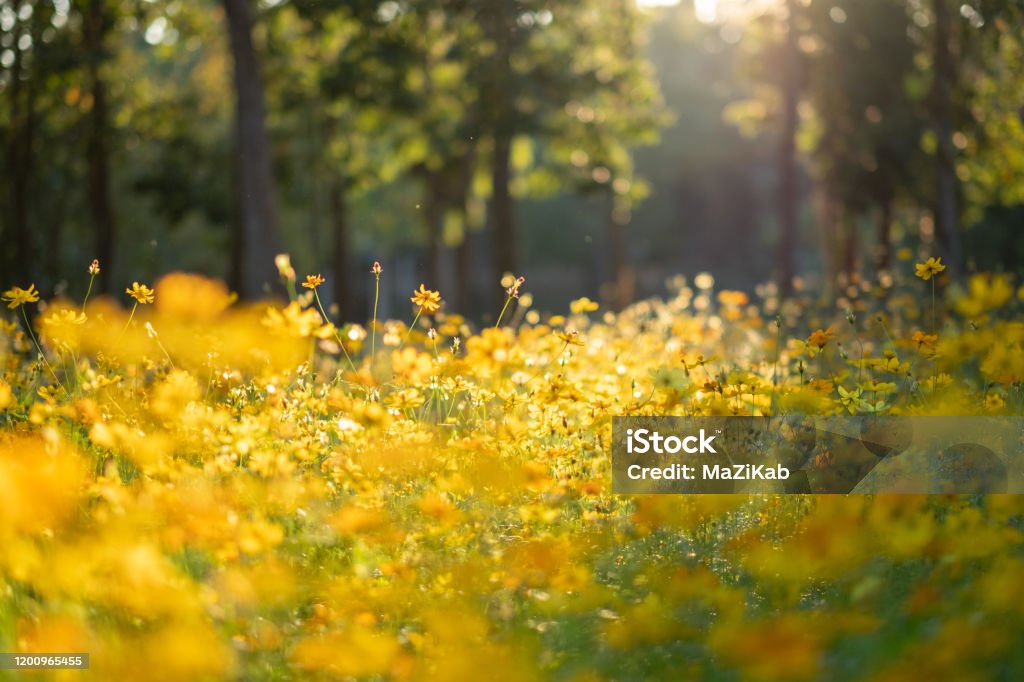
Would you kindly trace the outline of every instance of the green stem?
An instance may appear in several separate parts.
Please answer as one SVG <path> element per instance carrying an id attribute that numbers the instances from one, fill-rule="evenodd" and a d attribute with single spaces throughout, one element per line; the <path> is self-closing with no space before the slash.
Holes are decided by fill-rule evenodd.
<path id="1" fill-rule="evenodd" d="M 86 305 L 92 290 L 95 278 L 94 274 L 90 276 L 90 279 L 86 294 L 83 300 L 81 309 L 84 313 Z"/>
<path id="2" fill-rule="evenodd" d="M 890 333 L 889 332 L 887 327 L 882 319 L 879 319 L 879 324 L 880 324 L 893 351 L 896 349 L 895 343 Z"/>
<path id="3" fill-rule="evenodd" d="M 403 347 L 411 334 L 412 331 L 415 327 L 423 311 L 423 307 L 420 307 L 417 312 L 412 322 L 407 330 L 405 337 L 399 347 L 399 351 Z"/>
<path id="4" fill-rule="evenodd" d="M 451 402 L 446 414 L 444 421 L 447 422 L 450 417 L 456 403 L 456 399 L 458 395 L 458 391 L 453 393 Z"/>
<path id="5" fill-rule="evenodd" d="M 375 293 L 373 311 L 373 317 L 371 327 L 371 344 L 370 367 L 371 378 L 373 375 L 373 369 L 375 354 L 375 343 L 378 305 L 379 297 L 379 287 L 380 277 L 379 273 L 375 273 Z"/>
<path id="6" fill-rule="evenodd" d="M 772 392 L 770 400 L 770 416 L 774 416 L 776 401 L 775 395 L 778 382 L 778 364 L 781 348 L 781 323 L 776 324 L 777 329 L 775 355 L 773 364 L 772 387 Z"/>
<path id="7" fill-rule="evenodd" d="M 132 309 L 128 320 L 126 324 L 118 338 L 118 342 L 123 337 L 130 325 L 132 321 L 138 306 L 138 301 L 136 301 Z"/>
<path id="8" fill-rule="evenodd" d="M 334 335 L 345 356 L 348 363 L 353 372 L 357 371 L 355 366 L 351 358 L 346 349 L 343 341 L 338 333 L 337 328 L 335 328 Z M 316 289 L 314 287 L 313 292 L 319 309 L 325 321 L 330 322 L 329 318 L 325 312 Z M 311 363 L 310 370 L 312 374 L 312 365 Z"/>
<path id="9" fill-rule="evenodd" d="M 861 354 L 861 359 L 858 368 L 858 384 L 861 380 L 865 362 L 865 351 L 863 343 L 858 335 L 856 339 L 859 345 Z"/>
<path id="10" fill-rule="evenodd" d="M 73 365 L 72 365 L 74 372 L 76 394 L 81 394 L 81 378 L 78 369 L 78 360 L 77 355 L 73 349 L 71 349 L 70 353 Z"/>
<path id="11" fill-rule="evenodd" d="M 506 311 L 513 297 L 510 294 L 507 298 L 505 303 L 500 313 L 495 326 L 496 329 L 500 327 L 500 324 L 504 314 Z"/>
<path id="12" fill-rule="evenodd" d="M 932 328 L 933 336 L 936 332 L 936 305 L 935 282 L 934 276 L 931 280 L 932 300 Z"/>
<path id="13" fill-rule="evenodd" d="M 155 337 L 154 340 L 158 346 L 162 351 L 167 359 L 172 369 L 176 369 L 172 359 L 169 353 L 163 344 Z"/>
<path id="14" fill-rule="evenodd" d="M 63 388 L 63 384 L 62 384 L 47 360 L 45 355 L 33 331 L 25 311 L 25 307 L 22 304 L 20 307 L 27 331 L 35 346 L 43 363 L 56 382 Z"/>

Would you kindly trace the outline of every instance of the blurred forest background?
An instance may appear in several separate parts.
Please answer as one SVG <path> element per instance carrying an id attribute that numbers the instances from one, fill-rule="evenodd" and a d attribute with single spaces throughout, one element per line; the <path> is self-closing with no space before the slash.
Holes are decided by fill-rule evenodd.
<path id="1" fill-rule="evenodd" d="M 45 291 L 79 287 L 93 257 L 103 263 L 98 285 L 109 292 L 177 268 L 226 278 L 244 297 L 259 297 L 276 278 L 273 255 L 287 250 L 300 274 L 322 272 L 330 284 L 323 297 L 347 319 L 366 319 L 374 259 L 384 264 L 382 313 L 394 314 L 419 282 L 440 290 L 454 311 L 493 316 L 502 272 L 524 275 L 541 308 L 556 309 L 580 295 L 598 296 L 612 307 L 661 291 L 672 274 L 712 271 L 721 285 L 745 290 L 772 279 L 786 292 L 795 278 L 816 291 L 886 275 L 898 257 L 943 256 L 952 281 L 972 270 L 1021 270 L 1024 252 L 1024 13 L 1020 0 L 685 0 L 283 0 L 0 0 L 0 269 L 4 285 L 35 282 Z"/>

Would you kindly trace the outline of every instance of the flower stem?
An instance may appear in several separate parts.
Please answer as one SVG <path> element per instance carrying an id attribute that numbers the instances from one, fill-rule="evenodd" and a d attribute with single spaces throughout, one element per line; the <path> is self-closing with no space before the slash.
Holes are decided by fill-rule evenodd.
<path id="1" fill-rule="evenodd" d="M 371 327 L 371 344 L 370 367 L 370 373 L 373 377 L 373 367 L 375 355 L 375 343 L 377 319 L 377 315 L 379 296 L 379 290 L 380 274 L 375 272 L 375 293 L 373 311 L 373 315 Z"/>
<path id="2" fill-rule="evenodd" d="M 341 348 L 352 371 L 357 372 L 356 368 L 351 358 L 346 349 L 343 341 L 338 333 L 337 328 L 335 328 L 334 335 Z M 329 322 L 330 321 L 323 307 L 320 299 L 317 290 L 313 288 L 314 295 L 319 309 L 325 321 Z"/>
<path id="3" fill-rule="evenodd" d="M 931 281 L 932 297 L 932 331 L 934 335 L 936 331 L 936 305 L 935 282 L 934 276 Z"/>
<path id="4" fill-rule="evenodd" d="M 57 376 L 47 360 L 43 351 L 33 331 L 24 306 L 19 306 L 25 323 L 26 329 L 35 346 L 44 365 L 53 377 L 57 384 L 63 387 L 62 383 Z"/>
<path id="5" fill-rule="evenodd" d="M 408 329 L 405 337 L 399 347 L 400 350 L 404 346 L 422 313 L 424 308 L 420 307 L 417 312 L 413 320 Z"/>
<path id="6" fill-rule="evenodd" d="M 496 329 L 500 327 L 500 323 L 512 299 L 511 294 L 507 298 L 505 303 L 500 313 L 495 326 Z"/>
<path id="7" fill-rule="evenodd" d="M 83 313 L 92 290 L 95 278 L 94 274 L 90 276 L 89 283 L 86 294 L 83 300 L 81 309 Z"/>
<path id="8" fill-rule="evenodd" d="M 138 302 L 137 300 L 132 309 L 128 320 L 126 324 L 118 338 L 118 342 L 123 337 L 132 322 L 133 318 L 138 306 Z"/>
<path id="9" fill-rule="evenodd" d="M 776 335 L 775 354 L 773 365 L 772 382 L 772 392 L 770 400 L 770 416 L 773 416 L 776 408 L 776 390 L 779 382 L 778 365 L 781 349 L 781 315 L 776 326 L 777 331 Z"/>
<path id="10" fill-rule="evenodd" d="M 176 369 L 173 360 L 165 346 L 156 338 L 153 339 L 164 354 L 170 365 L 172 369 Z"/>

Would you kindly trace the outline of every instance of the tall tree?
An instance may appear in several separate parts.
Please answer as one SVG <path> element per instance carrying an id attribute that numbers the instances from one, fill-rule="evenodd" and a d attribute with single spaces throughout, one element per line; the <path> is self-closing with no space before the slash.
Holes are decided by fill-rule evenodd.
<path id="1" fill-rule="evenodd" d="M 795 269 L 798 223 L 798 170 L 796 156 L 796 138 L 798 123 L 798 108 L 801 84 L 799 71 L 801 64 L 799 48 L 798 5 L 797 0 L 786 0 L 785 35 L 783 50 L 781 95 L 782 99 L 781 125 L 778 156 L 779 172 L 778 205 L 779 238 L 777 251 L 778 285 L 783 298 L 791 292 Z"/>
<path id="2" fill-rule="evenodd" d="M 8 114 L 6 129 L 6 164 L 11 180 L 8 186 L 9 220 L 0 220 L 0 226 L 9 222 L 10 237 L 4 235 L 4 242 L 13 244 L 13 252 L 6 256 L 10 259 L 12 275 L 20 281 L 30 276 L 28 269 L 32 261 L 32 234 L 29 219 L 31 181 L 34 173 L 33 160 L 37 113 L 36 99 L 40 78 L 37 72 L 39 25 L 43 20 L 36 6 L 42 3 L 26 3 L 33 11 L 29 21 L 22 20 L 24 15 L 21 11 L 11 11 L 12 25 L 5 33 L 13 38 L 4 41 L 4 45 L 10 45 L 12 57 L 6 82 Z M 27 50 L 22 36 L 29 36 L 31 40 Z"/>
<path id="3" fill-rule="evenodd" d="M 485 79 L 480 83 L 480 117 L 484 128 L 492 135 L 490 216 L 493 229 L 494 269 L 497 277 L 506 272 L 516 274 L 518 270 L 518 237 L 511 190 L 511 146 L 514 135 L 523 130 L 522 121 L 517 120 L 517 102 L 521 92 L 512 64 L 513 55 L 526 44 L 529 30 L 516 20 L 531 9 L 519 0 L 507 2 L 489 2 L 482 6 L 479 14 L 484 36 L 490 42 L 491 54 L 483 57 L 481 73 Z"/>
<path id="4" fill-rule="evenodd" d="M 396 178 L 408 166 L 422 158 L 422 152 L 409 150 L 410 128 L 407 116 L 412 104 L 406 82 L 417 51 L 409 43 L 397 4 L 390 15 L 375 0 L 355 0 L 336 6 L 313 0 L 295 0 L 275 14 L 273 63 L 279 71 L 278 99 L 291 105 L 279 114 L 285 125 L 296 125 L 296 111 L 313 120 L 313 164 L 306 163 L 301 171 L 313 193 L 318 182 L 326 187 L 330 240 L 328 263 L 318 259 L 317 266 L 326 265 L 333 278 L 333 298 L 345 320 L 366 316 L 365 302 L 358 297 L 353 272 L 365 275 L 368 264 L 352 262 L 359 237 L 366 235 L 355 222 L 353 207 L 365 194 Z M 379 217 L 387 211 L 376 211 L 378 236 L 383 237 Z"/>
<path id="5" fill-rule="evenodd" d="M 246 297 L 259 297 L 275 279 L 274 257 L 281 247 L 277 224 L 275 192 L 270 148 L 266 126 L 265 92 L 257 54 L 253 42 L 254 13 L 250 0 L 223 0 L 233 59 L 236 105 L 235 144 L 237 208 L 239 212 L 232 270 L 233 285 Z"/>
<path id="6" fill-rule="evenodd" d="M 832 246 L 847 253 L 836 253 L 837 270 L 851 274 L 862 270 L 857 247 L 860 234 L 856 224 L 869 217 L 875 221 L 874 265 L 877 271 L 889 267 L 892 248 L 892 225 L 898 204 L 919 205 L 931 194 L 917 178 L 927 175 L 929 166 L 921 150 L 921 139 L 927 128 L 913 99 L 905 92 L 905 83 L 915 75 L 915 51 L 908 34 L 908 17 L 903 0 L 863 0 L 839 5 L 815 5 L 806 10 L 808 48 L 803 56 L 807 74 L 805 100 L 814 111 L 813 135 L 804 134 L 812 176 L 833 207 L 835 218 L 828 222 L 841 227 L 842 239 Z"/>
<path id="7" fill-rule="evenodd" d="M 607 221 L 607 259 L 601 266 L 607 273 L 602 294 L 613 308 L 621 308 L 632 301 L 636 287 L 634 270 L 630 261 L 630 240 L 627 234 L 635 205 L 648 194 L 645 182 L 635 175 L 632 148 L 657 142 L 659 129 L 669 121 L 651 66 L 643 54 L 642 29 L 644 22 L 634 2 L 627 0 L 614 0 L 601 3 L 597 11 L 582 13 L 590 22 L 568 22 L 567 37 L 578 46 L 569 71 L 586 74 L 572 91 L 573 97 L 562 111 L 554 112 L 547 124 L 548 156 L 554 156 L 563 163 L 556 171 L 558 176 L 570 178 L 569 186 L 574 192 L 601 198 Z"/>
<path id="8" fill-rule="evenodd" d="M 476 112 L 481 130 L 490 142 L 490 220 L 492 227 L 496 275 L 517 271 L 519 246 L 513 192 L 513 148 L 518 138 L 529 138 L 539 145 L 543 164 L 544 150 L 567 131 L 566 117 L 604 132 L 593 137 L 609 142 L 624 128 L 617 111 L 628 105 L 635 114 L 652 105 L 649 67 L 634 47 L 639 26 L 634 3 L 556 0 L 516 0 L 507 2 L 471 3 L 471 20 L 479 26 L 482 37 L 469 51 L 471 64 L 469 77 L 479 91 Z M 612 169 L 606 166 L 595 176 L 611 187 Z M 614 236 L 622 225 L 622 211 L 608 225 Z M 650 123 L 650 111 L 638 119 L 638 128 Z M 625 261 L 611 264 L 620 271 Z M 597 108 L 585 102 L 597 102 Z"/>
<path id="9" fill-rule="evenodd" d="M 956 276 L 960 271 L 963 264 L 958 206 L 958 183 L 956 165 L 957 154 L 953 139 L 956 129 L 954 103 L 954 88 L 957 81 L 954 39 L 954 17 L 959 3 L 954 4 L 948 0 L 933 0 L 932 10 L 934 19 L 933 88 L 931 96 L 931 108 L 937 147 L 935 175 L 936 185 L 934 216 L 935 233 L 952 274 Z"/>
<path id="10" fill-rule="evenodd" d="M 91 106 L 88 113 L 87 134 L 88 192 L 90 212 L 95 238 L 95 255 L 103 265 L 100 274 L 100 290 L 109 292 L 111 271 L 113 267 L 117 233 L 112 198 L 110 160 L 111 153 L 110 132 L 110 109 L 107 86 L 101 69 L 107 52 L 105 44 L 107 37 L 113 26 L 114 16 L 106 0 L 87 0 L 83 14 L 83 33 L 87 59 L 88 86 L 91 94 Z"/>

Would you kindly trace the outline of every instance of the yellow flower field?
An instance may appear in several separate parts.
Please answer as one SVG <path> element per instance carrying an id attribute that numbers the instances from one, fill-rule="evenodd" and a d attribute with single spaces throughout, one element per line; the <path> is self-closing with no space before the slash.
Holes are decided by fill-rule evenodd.
<path id="1" fill-rule="evenodd" d="M 11 310 L 0 326 L 0 652 L 89 652 L 91 669 L 34 673 L 31 679 L 200 680 L 392 679 L 397 680 L 1010 680 L 1024 678 L 1024 499 L 1017 496 L 612 496 L 609 488 L 612 415 L 1024 414 L 1024 322 L 1018 285 L 1005 276 L 974 275 L 965 287 L 947 286 L 937 261 L 887 283 L 849 282 L 838 304 L 823 305 L 810 294 L 782 303 L 768 286 L 755 295 L 715 290 L 711 276 L 673 282 L 673 295 L 612 313 L 583 298 L 566 317 L 533 311 L 526 280 L 508 277 L 501 326 L 476 328 L 445 307 L 442 291 L 412 291 L 408 320 L 373 320 L 366 326 L 328 319 L 317 293 L 319 274 L 297 289 L 291 272 L 288 303 L 238 304 L 223 283 L 177 272 L 113 298 L 39 301 L 26 281 L 3 295 Z"/>

